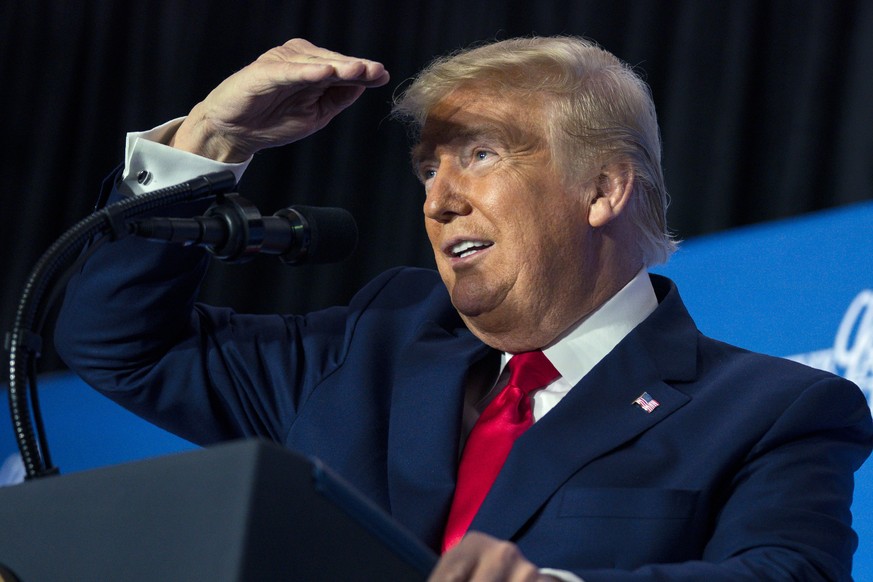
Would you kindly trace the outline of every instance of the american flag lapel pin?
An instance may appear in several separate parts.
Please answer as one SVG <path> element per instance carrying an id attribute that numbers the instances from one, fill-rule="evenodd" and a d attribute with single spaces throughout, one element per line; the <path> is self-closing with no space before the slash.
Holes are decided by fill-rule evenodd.
<path id="1" fill-rule="evenodd" d="M 647 392 L 643 392 L 640 396 L 635 399 L 632 404 L 639 406 L 641 408 L 648 413 L 652 412 L 661 404 L 656 400 Z"/>

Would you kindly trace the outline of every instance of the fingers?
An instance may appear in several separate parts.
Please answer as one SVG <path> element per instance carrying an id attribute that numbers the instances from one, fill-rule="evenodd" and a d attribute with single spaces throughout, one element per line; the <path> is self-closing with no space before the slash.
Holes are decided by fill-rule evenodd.
<path id="1" fill-rule="evenodd" d="M 538 568 L 527 560 L 515 545 L 478 532 L 470 532 L 451 550 L 442 556 L 430 577 L 428 582 L 456 582 L 465 581 L 488 582 L 492 581 L 529 582 L 547 579 L 540 576 Z"/>
<path id="2" fill-rule="evenodd" d="M 382 64 L 371 60 L 347 56 L 340 53 L 319 47 L 303 39 L 294 39 L 267 52 L 257 60 L 262 63 L 271 63 L 276 65 L 275 75 L 281 75 L 281 71 L 285 71 L 291 81 L 300 79 L 315 82 L 324 81 L 345 82 L 366 87 L 379 87 L 389 82 L 389 75 Z M 295 67 L 286 67 L 292 63 Z"/>

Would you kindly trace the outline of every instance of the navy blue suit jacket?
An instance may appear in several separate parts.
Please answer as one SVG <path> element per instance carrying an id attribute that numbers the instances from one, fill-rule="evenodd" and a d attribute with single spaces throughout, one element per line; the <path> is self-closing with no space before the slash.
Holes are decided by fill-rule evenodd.
<path id="1" fill-rule="evenodd" d="M 865 399 L 851 382 L 795 363 L 751 353 L 700 335 L 670 280 L 654 276 L 653 283 L 660 302 L 656 311 L 633 331 L 552 410 L 519 439 L 471 527 L 515 543 L 536 565 L 575 571 L 588 582 L 632 580 L 849 580 L 856 538 L 850 527 L 853 474 L 870 452 L 873 430 Z M 492 380 L 497 373 L 495 353 L 464 327 L 435 271 L 397 268 L 384 274 L 360 291 L 349 305 L 303 316 L 245 315 L 192 302 L 205 265 L 201 251 L 126 239 L 99 248 L 71 282 L 56 332 L 56 345 L 68 364 L 89 383 L 134 412 L 190 440 L 204 444 L 238 437 L 264 437 L 322 459 L 432 548 L 437 549 L 455 484 L 464 389 L 470 371 Z M 650 414 L 632 403 L 644 391 L 661 404 Z"/>

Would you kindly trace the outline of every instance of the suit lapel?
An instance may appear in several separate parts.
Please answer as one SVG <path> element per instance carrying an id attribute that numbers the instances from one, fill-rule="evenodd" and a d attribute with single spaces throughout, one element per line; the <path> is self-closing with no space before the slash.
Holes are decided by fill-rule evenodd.
<path id="1" fill-rule="evenodd" d="M 465 381 L 469 369 L 489 353 L 496 353 L 461 326 L 450 330 L 432 322 L 425 322 L 401 356 L 394 382 L 390 418 L 388 458 L 389 497 L 393 516 L 410 529 L 425 543 L 436 549 L 439 545 L 455 485 Z"/>
<path id="2" fill-rule="evenodd" d="M 668 296 L 651 316 L 629 335 L 603 360 L 549 413 L 516 441 L 507 461 L 472 524 L 471 529 L 483 531 L 502 539 L 511 539 L 548 499 L 577 471 L 593 460 L 619 447 L 665 419 L 688 402 L 691 397 L 667 384 L 665 380 L 690 380 L 696 373 L 696 329 L 676 296 L 674 301 Z M 646 391 L 660 404 L 650 414 L 632 402 Z"/>

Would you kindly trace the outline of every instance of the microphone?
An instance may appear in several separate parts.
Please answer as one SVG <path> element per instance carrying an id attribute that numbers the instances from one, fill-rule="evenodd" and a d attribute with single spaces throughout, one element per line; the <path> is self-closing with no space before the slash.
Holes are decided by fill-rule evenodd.
<path id="1" fill-rule="evenodd" d="M 349 257 L 357 245 L 358 233 L 356 224 L 351 214 L 341 208 L 294 206 L 279 210 L 272 216 L 264 218 L 253 204 L 236 194 L 228 194 L 207 210 L 203 216 L 191 218 L 150 218 L 127 223 L 127 229 L 130 234 L 156 241 L 178 243 L 203 247 L 219 259 L 229 262 L 244 262 L 259 254 L 277 255 L 282 262 L 289 265 L 330 263 L 341 261 Z"/>

